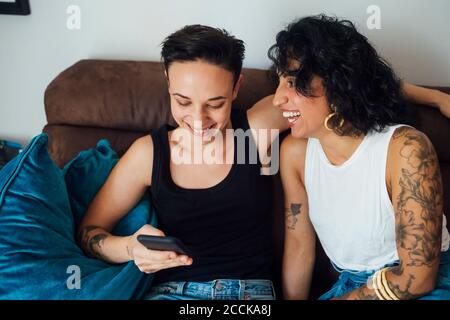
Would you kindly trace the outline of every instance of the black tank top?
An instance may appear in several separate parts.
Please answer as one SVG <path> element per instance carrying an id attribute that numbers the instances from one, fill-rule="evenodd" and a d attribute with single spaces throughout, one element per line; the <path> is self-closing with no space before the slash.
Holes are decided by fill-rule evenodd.
<path id="1" fill-rule="evenodd" d="M 245 148 L 246 152 L 246 164 L 237 164 L 237 137 L 234 138 L 234 162 L 228 175 L 217 185 L 204 189 L 185 189 L 175 184 L 170 173 L 170 145 L 167 132 L 176 128 L 166 125 L 160 129 L 151 133 L 154 146 L 154 156 L 151 191 L 152 203 L 158 216 L 158 226 L 166 235 L 179 238 L 192 253 L 193 264 L 159 271 L 155 275 L 154 284 L 170 281 L 210 281 L 216 279 L 271 279 L 273 264 L 271 216 L 271 178 L 260 174 L 261 164 L 258 159 L 256 164 L 249 164 L 248 157 L 251 144 L 256 148 L 253 137 L 246 138 Z M 233 110 L 231 114 L 232 129 L 248 130 L 249 126 L 246 111 Z"/>

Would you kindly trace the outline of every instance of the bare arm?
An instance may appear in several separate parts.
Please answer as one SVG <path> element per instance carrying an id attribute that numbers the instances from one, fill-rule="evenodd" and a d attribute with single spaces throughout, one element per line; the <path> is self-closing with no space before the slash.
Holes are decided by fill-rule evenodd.
<path id="1" fill-rule="evenodd" d="M 110 232 L 118 221 L 139 201 L 150 184 L 151 178 L 152 160 L 152 142 L 150 136 L 146 136 L 135 141 L 129 149 L 112 170 L 107 180 L 90 204 L 85 216 L 80 226 L 79 231 L 78 238 L 84 251 L 90 256 L 98 258 L 114 263 L 121 263 L 130 260 L 130 256 L 126 249 L 128 239 L 125 237 L 116 237 L 110 234 Z"/>
<path id="2" fill-rule="evenodd" d="M 450 118 L 450 95 L 447 94 L 438 90 L 430 89 L 414 85 L 406 82 L 402 82 L 402 89 L 406 98 L 411 101 L 415 103 L 427 105 L 438 108 L 443 115 Z"/>
<path id="3" fill-rule="evenodd" d="M 300 171 L 302 167 L 298 164 L 302 162 L 302 149 L 304 150 L 306 142 L 288 136 L 283 142 L 281 149 L 281 174 L 285 196 L 285 239 L 282 272 L 282 278 L 283 294 L 285 299 L 308 299 L 310 287 L 315 258 L 315 233 L 309 218 L 307 195 L 302 180 Z"/>
<path id="4" fill-rule="evenodd" d="M 390 161 L 390 177 L 392 189 L 392 199 L 395 211 L 397 248 L 400 261 L 400 265 L 386 271 L 386 278 L 389 287 L 399 299 L 413 299 L 426 294 L 434 289 L 439 266 L 441 246 L 443 206 L 443 189 L 437 156 L 431 143 L 423 133 L 411 128 L 401 127 L 395 133 L 391 142 L 389 155 Z M 365 285 L 349 294 L 346 299 L 376 299 L 376 292 Z"/>
<path id="5" fill-rule="evenodd" d="M 282 113 L 279 108 L 273 104 L 274 95 L 269 95 L 260 100 L 251 107 L 248 111 L 249 121 L 250 119 L 256 124 L 252 128 L 278 129 L 279 131 L 283 131 L 288 129 L 289 127 L 287 119 L 282 116 Z"/>
<path id="6" fill-rule="evenodd" d="M 260 100 L 247 111 L 248 121 L 258 148 L 260 160 L 264 167 L 268 167 L 271 162 L 272 158 L 270 151 L 272 147 L 278 150 L 279 145 L 277 140 L 280 132 L 285 130 L 289 127 L 286 119 L 282 117 L 282 114 L 278 107 L 273 105 L 273 94 Z"/>
<path id="7" fill-rule="evenodd" d="M 85 253 L 93 257 L 101 259 L 111 263 L 121 263 L 133 260 L 140 270 L 147 273 L 155 272 L 159 270 L 193 263 L 191 258 L 183 255 L 178 255 L 174 252 L 149 250 L 137 241 L 137 235 L 142 234 L 164 236 L 163 232 L 149 225 L 145 225 L 133 235 L 125 237 L 114 236 L 110 233 L 114 226 L 125 214 L 129 212 L 141 198 L 151 184 L 153 157 L 153 142 L 149 135 L 136 140 L 113 169 L 108 178 L 91 203 L 79 229 L 78 238 Z"/>

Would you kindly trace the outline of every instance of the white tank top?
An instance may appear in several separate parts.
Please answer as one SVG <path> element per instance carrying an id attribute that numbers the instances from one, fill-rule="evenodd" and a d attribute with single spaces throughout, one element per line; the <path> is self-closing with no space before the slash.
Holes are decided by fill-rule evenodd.
<path id="1" fill-rule="evenodd" d="M 395 235 L 395 222 L 394 209 L 387 190 L 385 178 L 386 164 L 389 142 L 395 129 L 404 125 L 389 126 L 381 133 L 367 134 L 356 150 L 346 162 L 338 166 L 332 165 L 326 156 L 318 139 L 310 138 L 308 141 L 305 162 L 305 187 L 308 195 L 309 215 L 318 237 L 327 255 L 336 266 L 342 269 L 361 271 L 365 271 L 377 269 L 398 259 Z M 446 251 L 449 247 L 450 237 L 446 225 L 446 220 L 444 215 L 442 239 L 442 251 Z"/>

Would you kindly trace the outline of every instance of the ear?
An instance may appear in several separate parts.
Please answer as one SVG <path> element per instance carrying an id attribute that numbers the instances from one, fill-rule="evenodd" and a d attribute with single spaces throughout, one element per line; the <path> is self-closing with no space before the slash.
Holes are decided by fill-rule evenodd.
<path id="1" fill-rule="evenodd" d="M 235 100 L 237 96 L 241 85 L 244 78 L 243 74 L 240 74 L 238 80 L 237 80 L 235 85 L 233 89 L 233 100 Z"/>

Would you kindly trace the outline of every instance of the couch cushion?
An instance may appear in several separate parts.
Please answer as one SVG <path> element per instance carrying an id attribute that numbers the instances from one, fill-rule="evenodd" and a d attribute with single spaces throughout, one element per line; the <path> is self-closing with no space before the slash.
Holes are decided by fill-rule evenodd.
<path id="1" fill-rule="evenodd" d="M 96 147 L 80 152 L 78 156 L 71 161 L 64 167 L 63 172 L 69 197 L 71 207 L 74 219 L 75 230 L 78 230 L 79 225 L 90 203 L 105 182 L 114 166 L 115 166 L 119 159 L 116 153 L 110 146 L 108 140 L 103 139 L 98 142 Z M 150 196 L 147 191 L 142 198 L 130 212 L 119 221 L 111 233 L 120 236 L 127 236 L 133 234 L 150 221 L 152 225 L 156 225 L 156 214 L 153 213 L 150 203 Z"/>
<path id="2" fill-rule="evenodd" d="M 74 221 L 63 174 L 49 156 L 47 150 L 48 135 L 42 134 L 33 139 L 26 149 L 0 171 L 0 299 L 127 299 L 140 297 L 147 288 L 151 278 L 140 272 L 133 262 L 117 265 L 111 265 L 100 260 L 87 258 L 74 241 Z M 80 272 L 81 279 L 80 288 L 69 289 L 68 285 L 75 285 L 74 270 Z"/>
<path id="3" fill-rule="evenodd" d="M 45 105 L 48 124 L 64 124 L 128 130 L 147 130 L 153 127 L 159 127 L 162 122 L 173 123 L 170 114 L 170 110 L 166 110 L 169 104 L 166 83 L 161 63 L 150 62 L 82 60 L 63 72 L 50 83 L 45 93 Z"/>

